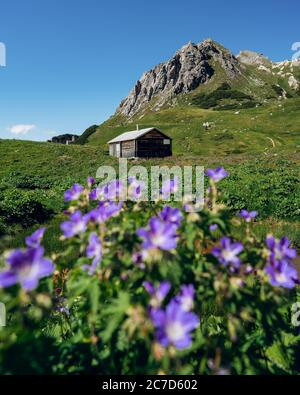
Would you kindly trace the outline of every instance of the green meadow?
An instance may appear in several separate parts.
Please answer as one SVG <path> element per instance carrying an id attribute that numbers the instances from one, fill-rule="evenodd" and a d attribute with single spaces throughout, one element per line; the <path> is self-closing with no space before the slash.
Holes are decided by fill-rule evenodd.
<path id="1" fill-rule="evenodd" d="M 260 107 L 247 109 L 221 111 L 200 109 L 195 105 L 161 109 L 158 116 L 153 111 L 145 114 L 141 119 L 132 119 L 129 123 L 119 116 L 112 118 L 100 126 L 87 140 L 84 145 L 60 145 L 49 143 L 9 140 L 0 140 L 0 219 L 1 249 L 15 247 L 22 244 L 25 235 L 42 224 L 48 224 L 45 243 L 47 249 L 59 250 L 61 247 L 55 236 L 59 234 L 59 224 L 62 220 L 63 200 L 63 192 L 75 182 L 85 182 L 87 175 L 95 175 L 97 168 L 104 164 L 118 167 L 117 159 L 108 156 L 107 141 L 124 131 L 136 129 L 136 123 L 141 128 L 155 125 L 173 138 L 173 156 L 165 159 L 134 160 L 130 162 L 129 166 L 140 164 L 149 167 L 153 165 L 202 165 L 206 167 L 222 165 L 230 172 L 230 177 L 221 183 L 226 202 L 234 213 L 243 208 L 259 210 L 259 216 L 255 228 L 258 236 L 262 238 L 269 232 L 290 237 L 295 245 L 299 246 L 300 234 L 300 191 L 299 180 L 300 158 L 300 98 L 281 101 L 272 101 Z M 207 129 L 202 124 L 207 122 L 211 125 Z"/>

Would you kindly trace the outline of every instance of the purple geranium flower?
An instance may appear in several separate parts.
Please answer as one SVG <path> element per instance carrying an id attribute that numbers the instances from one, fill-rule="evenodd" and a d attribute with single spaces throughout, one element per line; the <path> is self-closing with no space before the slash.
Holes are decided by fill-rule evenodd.
<path id="1" fill-rule="evenodd" d="M 250 212 L 244 209 L 242 210 L 241 210 L 239 214 L 241 217 L 245 219 L 245 221 L 249 223 L 253 219 L 257 216 L 258 212 L 256 211 L 250 211 Z"/>
<path id="2" fill-rule="evenodd" d="M 110 200 L 116 200 L 120 197 L 123 190 L 123 183 L 119 180 L 114 180 L 104 185 L 103 190 L 103 195 L 105 199 Z"/>
<path id="3" fill-rule="evenodd" d="M 89 220 L 100 224 L 103 223 L 111 217 L 116 215 L 117 214 L 118 214 L 122 207 L 122 202 L 117 203 L 110 201 L 100 201 L 98 207 L 90 211 L 87 215 Z"/>
<path id="4" fill-rule="evenodd" d="M 160 191 L 161 194 L 163 199 L 169 199 L 171 194 L 177 192 L 178 190 L 179 184 L 178 177 L 174 177 L 173 179 L 169 179 L 163 182 L 162 187 Z"/>
<path id="5" fill-rule="evenodd" d="M 27 247 L 35 248 L 40 246 L 42 240 L 46 229 L 47 228 L 43 227 L 34 232 L 33 234 L 25 238 L 25 242 Z"/>
<path id="6" fill-rule="evenodd" d="M 289 262 L 291 260 L 295 258 L 296 258 L 296 250 L 292 248 L 290 248 L 290 241 L 287 237 L 283 237 L 279 240 L 277 240 L 271 235 L 269 235 L 266 240 L 266 244 L 269 250 L 269 262 L 272 263 L 279 263 L 283 261 Z"/>
<path id="7" fill-rule="evenodd" d="M 87 185 L 90 187 L 95 184 L 95 180 L 92 176 L 88 176 L 87 181 Z"/>
<path id="8" fill-rule="evenodd" d="M 159 343 L 164 347 L 171 345 L 174 345 L 178 349 L 185 349 L 190 347 L 191 343 L 191 332 L 200 324 L 199 318 L 193 313 L 184 311 L 179 303 L 174 299 L 167 305 L 166 310 L 158 309 L 152 309 L 150 314 L 153 324 L 156 329 L 156 336 Z"/>
<path id="9" fill-rule="evenodd" d="M 268 261 L 269 263 L 265 269 L 265 271 L 269 276 L 270 283 L 275 286 L 281 286 L 287 288 L 293 288 L 298 280 L 298 275 L 297 271 L 291 261 L 296 257 L 296 250 L 290 247 L 290 240 L 284 236 L 280 240 L 276 240 L 272 235 L 269 235 L 266 240 L 266 243 L 269 250 L 269 254 Z"/>
<path id="10" fill-rule="evenodd" d="M 242 251 L 243 251 L 243 247 L 242 243 L 238 242 L 232 242 L 230 238 L 226 237 L 223 237 L 220 241 L 220 247 L 214 247 L 212 250 L 212 254 L 225 266 L 230 265 L 235 268 L 239 268 L 240 264 L 240 260 L 237 255 Z"/>
<path id="11" fill-rule="evenodd" d="M 165 298 L 169 291 L 171 286 L 170 282 L 166 281 L 161 282 L 158 286 L 154 286 L 153 283 L 149 282 L 150 281 L 145 281 L 143 284 L 145 288 L 150 295 L 151 296 L 150 305 L 155 308 L 159 307 Z"/>
<path id="12" fill-rule="evenodd" d="M 274 264 L 270 264 L 265 268 L 265 272 L 269 275 L 269 279 L 270 283 L 274 286 L 279 286 L 287 288 L 293 288 L 298 280 L 298 274 L 296 268 L 290 263 L 283 261 Z"/>
<path id="13" fill-rule="evenodd" d="M 218 229 L 218 224 L 212 224 L 209 226 L 209 230 L 211 231 L 214 231 Z"/>
<path id="14" fill-rule="evenodd" d="M 122 202 L 118 202 L 118 203 L 111 201 L 108 201 L 104 202 L 100 202 L 99 205 L 99 209 L 102 214 L 102 217 L 106 220 L 113 216 L 114 216 L 119 213 L 122 208 L 123 204 Z"/>
<path id="15" fill-rule="evenodd" d="M 145 269 L 145 267 L 146 267 L 144 262 L 147 257 L 147 253 L 144 249 L 144 251 L 138 251 L 133 253 L 132 255 L 132 259 L 133 263 L 139 267 L 141 269 Z"/>
<path id="16" fill-rule="evenodd" d="M 228 176 L 228 172 L 222 167 L 218 167 L 214 169 L 207 169 L 206 174 L 206 175 L 214 181 L 217 182 L 221 180 L 227 176 Z"/>
<path id="17" fill-rule="evenodd" d="M 8 269 L 1 272 L 0 275 L 0 287 L 9 287 L 19 282 L 23 289 L 28 290 L 35 289 L 38 285 L 39 279 L 48 276 L 54 272 L 54 265 L 51 260 L 44 258 L 44 247 L 38 247 L 36 248 L 30 248 L 26 250 L 17 249 L 10 254 L 7 259 Z"/>
<path id="18" fill-rule="evenodd" d="M 65 238 L 70 238 L 81 233 L 85 232 L 87 228 L 87 222 L 88 218 L 87 215 L 82 215 L 81 211 L 75 211 L 70 217 L 70 221 L 66 221 L 61 224 L 61 229 L 64 233 Z"/>
<path id="19" fill-rule="evenodd" d="M 72 187 L 65 192 L 64 196 L 64 200 L 67 201 L 71 201 L 78 200 L 80 197 L 84 189 L 84 187 L 76 183 L 72 186 Z"/>
<path id="20" fill-rule="evenodd" d="M 128 195 L 131 200 L 135 201 L 141 198 L 142 194 L 142 191 L 145 186 L 145 182 L 143 181 L 138 180 L 134 177 L 129 177 L 128 180 L 129 184 L 128 189 Z"/>
<path id="21" fill-rule="evenodd" d="M 95 187 L 97 188 L 92 189 L 89 195 L 89 199 L 92 200 L 99 200 L 103 197 L 102 195 L 102 191 L 103 189 L 99 187 Z"/>
<path id="22" fill-rule="evenodd" d="M 177 302 L 181 305 L 181 308 L 185 311 L 191 311 L 194 305 L 194 298 L 195 290 L 193 285 L 191 284 L 189 285 L 183 285 L 181 288 L 181 292 L 176 298 Z"/>
<path id="23" fill-rule="evenodd" d="M 70 315 L 70 312 L 69 308 L 67 304 L 67 299 L 61 296 L 58 296 L 55 301 L 55 305 L 56 304 L 54 308 L 55 310 L 63 314 Z"/>
<path id="24" fill-rule="evenodd" d="M 152 217 L 149 222 L 149 229 L 142 228 L 137 231 L 137 235 L 144 239 L 142 246 L 145 249 L 159 248 L 163 250 L 170 250 L 176 247 L 177 243 L 177 236 L 176 232 L 177 226 L 163 221 L 156 217 Z"/>
<path id="25" fill-rule="evenodd" d="M 114 201 L 120 198 L 121 194 L 123 190 L 123 183 L 118 180 L 114 180 L 102 186 L 100 186 L 95 188 L 91 191 L 89 196 L 90 200 L 112 200 Z"/>
<path id="26" fill-rule="evenodd" d="M 95 273 L 98 266 L 101 260 L 102 256 L 102 245 L 100 240 L 97 234 L 94 232 L 95 233 L 91 233 L 89 239 L 89 243 L 86 250 L 87 255 L 88 256 L 86 257 L 93 258 L 92 265 L 84 265 L 83 268 L 88 271 L 89 274 L 92 275 Z"/>
<path id="27" fill-rule="evenodd" d="M 181 212 L 178 208 L 173 208 L 169 206 L 164 206 L 163 210 L 159 213 L 159 219 L 160 217 L 163 221 L 168 222 L 177 226 L 180 226 L 181 221 L 183 217 L 182 213 Z"/>

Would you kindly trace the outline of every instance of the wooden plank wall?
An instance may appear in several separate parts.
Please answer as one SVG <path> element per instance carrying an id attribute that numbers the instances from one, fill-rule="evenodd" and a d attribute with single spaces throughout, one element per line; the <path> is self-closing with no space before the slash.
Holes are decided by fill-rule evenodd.
<path id="1" fill-rule="evenodd" d="M 130 140 L 132 141 L 123 141 L 121 144 L 121 149 L 122 155 L 120 156 L 127 158 L 131 157 L 135 157 L 135 140 Z"/>

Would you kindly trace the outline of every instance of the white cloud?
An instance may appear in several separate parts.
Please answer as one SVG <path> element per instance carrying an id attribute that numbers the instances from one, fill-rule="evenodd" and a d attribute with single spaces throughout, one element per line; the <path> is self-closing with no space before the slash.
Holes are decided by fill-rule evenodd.
<path id="1" fill-rule="evenodd" d="M 33 124 L 17 124 L 19 125 L 15 125 L 8 129 L 11 133 L 18 135 L 23 135 L 27 134 L 27 133 L 35 128 L 35 125 Z"/>

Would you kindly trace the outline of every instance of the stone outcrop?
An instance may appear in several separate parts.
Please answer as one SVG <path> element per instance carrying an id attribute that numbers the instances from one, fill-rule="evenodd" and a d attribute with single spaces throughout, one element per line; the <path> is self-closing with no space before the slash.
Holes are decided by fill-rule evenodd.
<path id="1" fill-rule="evenodd" d="M 243 51 L 242 51 L 237 55 L 237 59 L 241 62 L 248 65 L 255 65 L 265 67 L 270 66 L 273 64 L 272 63 L 268 58 L 263 55 L 253 51 L 245 50 Z"/>

